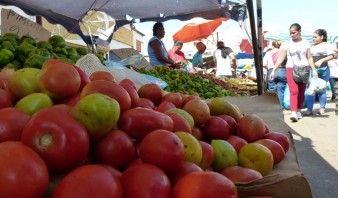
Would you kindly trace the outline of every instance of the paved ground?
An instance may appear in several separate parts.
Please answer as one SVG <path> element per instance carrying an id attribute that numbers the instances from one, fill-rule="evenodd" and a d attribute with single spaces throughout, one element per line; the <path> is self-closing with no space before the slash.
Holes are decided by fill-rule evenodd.
<path id="1" fill-rule="evenodd" d="M 305 117 L 297 122 L 292 124 L 289 118 L 291 111 L 284 111 L 284 121 L 293 129 L 292 133 L 301 168 L 311 187 L 314 198 L 331 198 L 338 197 L 338 186 L 337 188 L 338 180 L 338 115 L 335 114 L 336 102 L 331 102 L 329 98 L 331 97 L 330 92 L 328 92 L 327 106 L 326 113 L 322 115 L 316 115 L 309 117 Z M 320 104 L 316 103 L 314 109 L 314 110 L 318 110 Z M 304 108 L 303 112 L 305 112 Z"/>

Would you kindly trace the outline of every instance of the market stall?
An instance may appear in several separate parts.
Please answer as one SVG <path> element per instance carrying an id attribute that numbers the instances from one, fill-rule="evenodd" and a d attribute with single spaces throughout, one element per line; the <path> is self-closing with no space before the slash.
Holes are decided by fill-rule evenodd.
<path id="1" fill-rule="evenodd" d="M 159 85 L 135 70 L 122 66 L 112 68 L 105 66 L 99 56 L 67 46 L 61 37 L 50 37 L 45 43 L 42 51 L 33 38 L 7 34 L 1 42 L 6 41 L 18 44 L 17 48 L 1 48 L 2 55 L 9 59 L 0 66 L 8 68 L 1 75 L 1 95 L 0 122 L 3 126 L 4 132 L 0 133 L 0 155 L 4 161 L 0 165 L 0 183 L 2 188 L 0 195 L 6 197 L 68 197 L 76 196 L 101 197 L 109 195 L 113 197 L 140 197 L 143 192 L 144 197 L 152 197 L 160 194 L 164 197 L 194 197 L 185 194 L 197 192 L 196 197 L 200 197 L 207 193 L 204 197 L 217 197 L 214 193 L 221 192 L 218 196 L 244 197 L 255 196 L 290 197 L 312 197 L 309 186 L 299 167 L 296 150 L 292 141 L 291 130 L 283 121 L 276 95 L 269 93 L 258 96 L 230 96 L 225 88 L 211 84 L 213 80 L 196 76 L 197 81 L 191 76 L 184 76 L 188 80 L 180 84 L 182 77 L 177 71 L 171 71 L 170 83 L 178 89 L 187 84 L 196 87 L 183 93 L 171 90 L 163 91 Z M 229 116 L 239 128 L 241 118 L 254 113 L 259 127 L 259 138 L 246 140 L 248 144 L 260 139 L 267 133 L 275 131 L 283 133 L 290 145 L 289 150 L 285 150 L 277 143 L 285 155 L 278 164 L 274 165 L 273 154 L 268 147 L 257 146 L 266 152 L 267 159 L 267 170 L 252 167 L 260 177 L 250 182 L 233 182 L 219 172 L 223 169 L 235 164 L 250 168 L 240 160 L 234 147 L 225 141 L 230 134 L 230 120 L 217 119 L 222 125 L 216 130 L 228 130 L 220 139 L 209 134 L 208 130 L 216 131 L 215 127 L 207 129 L 207 122 L 222 114 Z M 234 8 L 236 16 L 228 7 L 228 3 L 223 3 L 221 9 L 218 2 L 205 1 L 201 6 L 209 6 L 209 11 L 196 13 L 214 18 L 213 14 L 230 16 L 239 19 L 239 9 Z M 235 159 L 228 163 L 224 155 L 208 154 L 217 160 L 202 161 L 207 152 L 203 151 L 199 140 L 204 142 L 216 152 L 227 152 Z M 59 13 L 57 7 L 53 7 L 56 12 L 40 12 L 54 21 L 54 16 L 70 27 L 81 18 L 70 19 Z M 199 173 L 185 173 L 175 181 L 173 176 L 185 161 Z M 39 13 L 34 4 L 28 5 L 23 1 L 15 1 L 14 4 L 31 13 Z M 107 11 L 115 7 L 111 4 L 93 5 L 87 0 L 82 6 L 88 9 L 100 8 Z M 18 59 L 22 64 L 10 71 L 7 65 Z M 219 189 L 210 192 L 196 181 L 203 181 L 212 188 Z M 213 92 L 206 90 L 202 94 L 189 92 L 204 88 L 213 89 Z M 212 140 L 216 140 L 224 146 L 213 147 Z M 231 128 L 233 136 L 244 130 Z M 199 180 L 188 180 L 184 175 L 196 176 Z M 195 16 L 190 14 L 180 16 L 185 19 Z M 149 16 L 143 20 L 154 20 L 155 16 Z M 223 182 L 214 185 L 218 177 Z M 172 6 L 168 1 L 163 1 L 164 5 Z M 31 61 L 32 57 L 39 57 L 38 61 Z M 228 109 L 217 109 L 224 104 Z M 14 2 L 0 1 L 6 5 Z M 203 135 L 210 135 L 208 139 L 203 139 Z M 121 24 L 130 22 L 121 19 Z M 196 185 L 189 185 L 191 181 L 195 181 Z M 199 8 L 197 2 L 192 8 Z M 152 190 L 153 185 L 157 186 L 156 191 Z M 11 130 L 16 130 L 15 138 Z M 68 6 L 80 6 L 75 3 Z M 43 52 L 49 52 L 45 58 Z M 116 145 L 124 147 L 122 151 Z M 156 19 L 167 20 L 169 17 Z M 212 7 L 219 11 L 215 13 Z M 161 106 L 164 101 L 168 103 Z M 173 149 L 160 149 L 164 147 Z"/>

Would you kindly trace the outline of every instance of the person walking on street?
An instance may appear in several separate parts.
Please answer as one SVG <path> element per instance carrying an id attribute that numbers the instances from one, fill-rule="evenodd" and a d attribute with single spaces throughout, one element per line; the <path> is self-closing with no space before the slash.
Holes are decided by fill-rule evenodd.
<path id="1" fill-rule="evenodd" d="M 318 75 L 318 78 L 320 78 L 326 81 L 326 84 L 329 80 L 330 76 L 330 70 L 328 66 L 328 61 L 332 60 L 334 57 L 334 52 L 330 44 L 327 43 L 327 34 L 326 30 L 322 29 L 317 29 L 313 34 L 313 38 L 314 44 L 310 49 L 313 59 L 317 68 L 316 70 Z M 313 115 L 313 108 L 315 101 L 316 95 L 318 95 L 318 97 L 320 105 L 319 114 L 323 114 L 325 113 L 326 101 L 326 90 L 321 91 L 317 92 L 313 95 L 309 95 L 307 99 L 307 110 L 305 114 L 304 115 L 308 116 Z M 311 77 L 311 72 L 310 74 L 310 79 Z"/>
<path id="2" fill-rule="evenodd" d="M 287 81 L 286 76 L 286 70 L 285 66 L 286 62 L 286 58 L 284 61 L 278 68 L 275 75 L 273 79 L 270 79 L 270 76 L 279 56 L 280 50 L 280 46 L 282 45 L 282 41 L 280 40 L 276 40 L 272 42 L 272 48 L 266 52 L 266 53 L 263 59 L 263 66 L 267 68 L 268 72 L 267 73 L 267 79 L 266 77 L 268 87 L 266 88 L 270 91 L 276 91 L 279 99 L 281 108 L 284 110 L 285 108 L 283 103 L 284 99 L 284 93 L 286 86 Z"/>
<path id="3" fill-rule="evenodd" d="M 310 50 L 310 44 L 308 40 L 302 39 L 301 34 L 301 26 L 297 23 L 295 23 L 290 26 L 289 30 L 291 38 L 287 41 L 282 44 L 279 56 L 269 78 L 274 80 L 275 72 L 281 65 L 287 56 L 286 71 L 287 79 L 287 83 L 289 87 L 290 93 L 290 106 L 291 114 L 290 119 L 295 122 L 302 118 L 301 110 L 305 99 L 305 91 L 307 83 L 309 79 L 310 72 L 308 67 L 310 66 L 313 72 L 313 76 L 317 76 L 317 74 L 312 56 Z"/>

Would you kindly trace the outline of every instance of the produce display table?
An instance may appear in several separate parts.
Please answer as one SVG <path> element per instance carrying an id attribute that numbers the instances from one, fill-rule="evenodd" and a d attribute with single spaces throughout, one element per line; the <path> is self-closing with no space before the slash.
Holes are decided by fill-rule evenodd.
<path id="1" fill-rule="evenodd" d="M 235 97 L 227 97 L 226 99 L 230 102 L 239 106 L 242 114 L 254 113 L 260 116 L 266 123 L 271 131 L 283 132 L 288 134 L 291 141 L 290 148 L 286 155 L 285 159 L 280 163 L 274 167 L 273 171 L 262 179 L 246 184 L 237 184 L 239 197 L 262 196 L 266 196 L 278 198 L 312 198 L 312 194 L 310 186 L 300 168 L 295 146 L 291 134 L 292 129 L 284 122 L 284 117 L 279 105 L 277 94 L 267 92 L 259 96 Z"/>

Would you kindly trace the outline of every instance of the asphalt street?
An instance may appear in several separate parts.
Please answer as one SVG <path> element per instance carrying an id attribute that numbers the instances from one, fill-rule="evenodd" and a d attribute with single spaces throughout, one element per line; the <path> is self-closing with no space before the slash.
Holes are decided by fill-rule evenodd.
<path id="1" fill-rule="evenodd" d="M 304 117 L 297 122 L 291 122 L 290 118 L 290 111 L 283 111 L 285 123 L 292 129 L 292 134 L 301 169 L 310 184 L 312 192 L 314 198 L 329 198 L 338 197 L 338 190 L 337 186 L 338 182 L 338 125 L 338 116 L 335 112 L 336 106 L 336 102 L 331 102 L 331 92 L 328 91 L 326 113 L 321 115 L 317 114 L 309 117 Z M 315 104 L 314 111 L 319 111 L 319 105 L 317 101 Z M 301 112 L 305 113 L 306 109 Z"/>

